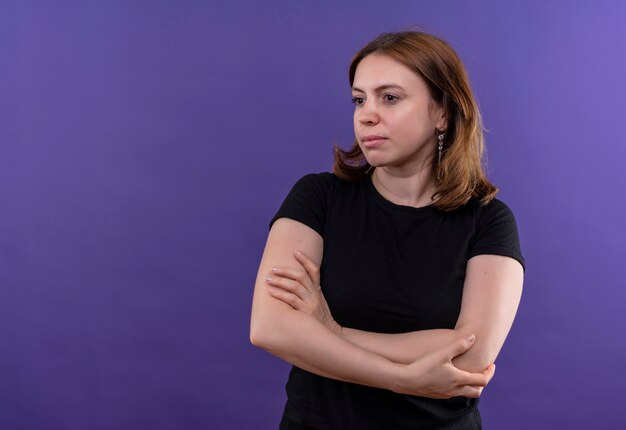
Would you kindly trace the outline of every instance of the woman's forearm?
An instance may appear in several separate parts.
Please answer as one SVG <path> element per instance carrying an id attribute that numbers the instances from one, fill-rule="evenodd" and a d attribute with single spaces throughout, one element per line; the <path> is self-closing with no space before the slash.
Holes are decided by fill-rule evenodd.
<path id="1" fill-rule="evenodd" d="M 440 349 L 453 342 L 459 335 L 455 330 L 447 329 L 439 329 L 410 332 L 398 334 L 388 334 L 369 332 L 343 327 L 340 333 L 343 338 L 359 347 L 384 357 L 396 363 L 407 364 L 411 363 L 432 352 Z"/>
<path id="2" fill-rule="evenodd" d="M 409 364 L 420 359 L 426 355 L 445 347 L 461 336 L 467 334 L 466 331 L 443 329 L 425 330 L 396 334 L 375 333 L 347 328 L 342 328 L 340 333 L 343 338 L 357 346 L 399 364 Z M 470 350 L 454 358 L 452 362 L 457 368 L 469 372 L 482 372 L 486 368 L 490 361 L 484 359 L 484 352 L 481 346 L 482 340 L 478 338 Z"/>
<path id="3" fill-rule="evenodd" d="M 394 382 L 402 371 L 403 366 L 376 353 L 362 348 L 340 337 L 316 320 L 296 311 L 285 309 L 286 315 L 280 318 L 275 318 L 264 327 L 262 323 L 257 322 L 257 327 L 253 326 L 252 337 L 252 343 L 298 367 L 316 374 L 338 380 L 387 389 L 394 389 Z"/>
<path id="4" fill-rule="evenodd" d="M 251 337 L 252 343 L 285 360 L 303 369 L 319 375 L 343 381 L 385 389 L 400 393 L 435 398 L 446 398 L 459 396 L 478 397 L 493 375 L 494 368 L 490 367 L 483 372 L 470 373 L 461 371 L 452 365 L 451 360 L 469 349 L 474 341 L 473 336 L 456 340 L 446 347 L 421 359 L 408 364 L 400 364 L 358 346 L 342 338 L 315 319 L 300 312 L 294 311 L 269 319 L 268 325 L 257 318 L 252 324 Z"/>
<path id="5" fill-rule="evenodd" d="M 398 334 L 388 334 L 369 332 L 348 328 L 342 328 L 340 333 L 342 337 L 357 346 L 399 364 L 409 364 L 421 358 L 450 344 L 461 335 L 468 334 L 457 329 L 436 329 L 410 332 Z M 482 349 L 478 338 L 473 347 L 465 353 L 454 358 L 452 362 L 457 368 L 470 372 L 482 372 L 489 363 L 486 363 L 482 356 Z"/>

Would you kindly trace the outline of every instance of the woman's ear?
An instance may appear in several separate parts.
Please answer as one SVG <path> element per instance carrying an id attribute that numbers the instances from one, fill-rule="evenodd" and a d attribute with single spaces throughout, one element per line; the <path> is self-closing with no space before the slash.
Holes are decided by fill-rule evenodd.
<path id="1" fill-rule="evenodd" d="M 443 105 L 432 100 L 431 99 L 432 103 L 430 107 L 431 109 L 431 118 L 435 121 L 435 125 L 436 129 L 441 130 L 446 130 L 448 127 L 448 123 L 447 118 L 446 111 Z"/>
<path id="2" fill-rule="evenodd" d="M 447 116 L 444 109 L 440 108 L 438 111 L 438 116 L 436 128 L 440 130 L 447 130 L 448 126 Z"/>

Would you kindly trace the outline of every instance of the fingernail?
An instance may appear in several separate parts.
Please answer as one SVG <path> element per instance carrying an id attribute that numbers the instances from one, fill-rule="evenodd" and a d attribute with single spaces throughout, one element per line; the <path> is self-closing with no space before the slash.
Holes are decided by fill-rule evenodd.
<path id="1" fill-rule="evenodd" d="M 475 340 L 475 336 L 476 335 L 473 334 L 469 335 L 466 339 L 468 342 L 473 343 Z"/>
<path id="2" fill-rule="evenodd" d="M 295 254 L 300 255 L 302 255 L 302 252 L 300 251 L 296 251 Z"/>
<path id="3" fill-rule="evenodd" d="M 272 279 L 272 277 L 270 276 L 266 276 L 266 280 L 269 281 L 273 280 Z"/>
<path id="4" fill-rule="evenodd" d="M 276 272 L 278 269 L 276 267 L 272 267 L 271 270 L 272 272 Z"/>

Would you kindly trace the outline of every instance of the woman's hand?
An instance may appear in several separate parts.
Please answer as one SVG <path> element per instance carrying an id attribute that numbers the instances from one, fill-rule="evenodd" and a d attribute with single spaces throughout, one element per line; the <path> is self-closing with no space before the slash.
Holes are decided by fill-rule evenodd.
<path id="1" fill-rule="evenodd" d="M 429 354 L 411 364 L 405 366 L 402 375 L 391 389 L 396 392 L 434 398 L 444 399 L 459 396 L 474 398 L 479 397 L 483 389 L 493 377 L 495 372 L 495 364 L 490 364 L 483 373 L 471 373 L 460 370 L 452 365 L 452 359 L 468 350 L 474 344 L 475 336 L 471 335 L 458 340 L 447 347 Z"/>
<path id="2" fill-rule="evenodd" d="M 291 267 L 273 267 L 270 275 L 265 278 L 269 286 L 268 292 L 271 296 L 288 304 L 295 309 L 303 312 L 315 318 L 335 333 L 340 334 L 342 328 L 333 318 L 321 289 L 319 267 L 304 253 L 297 251 L 294 256 L 301 266 L 297 268 Z"/>

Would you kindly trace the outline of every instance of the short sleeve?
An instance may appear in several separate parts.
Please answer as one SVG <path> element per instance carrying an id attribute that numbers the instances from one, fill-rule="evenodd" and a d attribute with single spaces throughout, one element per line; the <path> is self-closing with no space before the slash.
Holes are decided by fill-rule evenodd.
<path id="1" fill-rule="evenodd" d="M 480 206 L 476 223 L 476 228 L 474 240 L 470 250 L 469 258 L 479 255 L 488 254 L 492 254 L 506 256 L 513 258 L 520 262 L 525 271 L 525 260 L 522 254 L 515 217 L 509 207 L 497 198 L 484 206 Z"/>
<path id="2" fill-rule="evenodd" d="M 281 206 L 270 222 L 270 228 L 277 219 L 285 217 L 303 223 L 314 230 L 323 237 L 329 198 L 333 185 L 334 174 L 326 173 L 319 174 L 309 174 L 299 179 L 288 194 Z"/>

